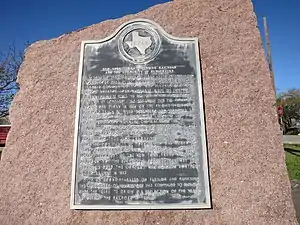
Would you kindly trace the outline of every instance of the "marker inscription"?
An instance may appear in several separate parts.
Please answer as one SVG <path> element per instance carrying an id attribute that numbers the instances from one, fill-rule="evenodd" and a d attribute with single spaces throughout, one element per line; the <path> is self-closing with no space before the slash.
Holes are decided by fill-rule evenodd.
<path id="1" fill-rule="evenodd" d="M 197 40 L 193 39 L 177 39 L 170 37 L 151 21 L 140 20 L 127 23 L 111 38 L 102 41 L 88 42 L 84 43 L 82 49 L 82 68 L 80 72 L 75 139 L 75 159 L 73 167 L 72 207 L 79 209 L 110 209 L 185 208 L 210 208 L 210 202 L 203 108 L 202 101 L 201 73 L 199 64 Z"/>

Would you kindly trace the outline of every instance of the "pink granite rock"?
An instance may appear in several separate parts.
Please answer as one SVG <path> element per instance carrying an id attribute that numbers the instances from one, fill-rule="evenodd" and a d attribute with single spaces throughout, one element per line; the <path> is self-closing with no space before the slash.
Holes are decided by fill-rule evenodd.
<path id="1" fill-rule="evenodd" d="M 249 0 L 176 0 L 169 3 L 158 5 L 140 13 L 115 20 L 106 21 L 48 41 L 40 41 L 30 46 L 19 74 L 20 91 L 14 100 L 10 111 L 12 126 L 0 165 L 0 225 L 58 224 L 79 225 L 85 224 L 118 225 L 160 225 L 249 224 L 262 225 L 267 224 L 278 225 L 297 224 L 291 196 L 290 185 L 285 165 L 282 139 L 276 117 L 274 90 L 273 90 L 252 4 Z M 170 34 L 180 37 L 198 37 L 200 42 L 208 141 L 213 210 L 146 211 L 78 211 L 70 210 L 70 191 L 77 80 L 81 41 L 101 39 L 111 34 L 120 24 L 135 18 L 143 18 L 153 20 L 162 26 Z"/>

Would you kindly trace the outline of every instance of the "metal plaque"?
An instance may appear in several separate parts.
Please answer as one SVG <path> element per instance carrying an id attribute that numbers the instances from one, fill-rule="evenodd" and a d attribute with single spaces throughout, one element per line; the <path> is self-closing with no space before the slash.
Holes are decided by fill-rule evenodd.
<path id="1" fill-rule="evenodd" d="M 82 44 L 78 83 L 77 109 L 76 114 L 71 199 L 71 209 L 184 209 L 211 208 L 205 127 L 200 64 L 198 44 L 197 38 L 177 38 L 168 34 L 158 25 L 152 21 L 140 19 L 123 24 L 112 36 L 100 41 L 84 41 Z"/>

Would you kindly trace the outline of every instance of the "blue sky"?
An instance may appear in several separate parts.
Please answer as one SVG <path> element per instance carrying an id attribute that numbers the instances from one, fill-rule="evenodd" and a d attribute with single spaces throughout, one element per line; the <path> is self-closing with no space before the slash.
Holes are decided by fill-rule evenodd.
<path id="1" fill-rule="evenodd" d="M 276 88 L 277 88 L 279 92 L 285 91 L 290 88 L 300 88 L 300 31 L 299 27 L 300 19 L 300 0 L 254 0 L 255 11 L 257 15 L 261 34 L 263 34 L 263 22 L 262 17 L 266 15 L 268 22 L 269 32 L 271 44 L 271 48 L 274 67 L 275 79 Z"/>
<path id="2" fill-rule="evenodd" d="M 15 43 L 18 48 L 22 48 L 23 43 L 28 41 L 33 42 L 37 40 L 42 40 L 49 39 L 74 30 L 112 18 L 117 18 L 124 15 L 138 12 L 151 6 L 168 1 L 166 0 L 151 0 L 146 1 L 142 0 L 112 0 L 108 1 L 94 0 L 85 1 L 63 0 L 42 1 L 40 0 L 17 0 L 13 1 L 7 0 L 2 0 L 0 18 L 0 51 L 5 51 L 10 44 Z M 280 91 L 284 91 L 290 88 L 300 88 L 300 31 L 299 27 L 300 19 L 300 0 L 254 0 L 255 10 L 257 14 L 261 31 L 263 31 L 263 26 L 262 17 L 267 15 L 271 42 L 271 47 L 274 66 L 276 88 Z"/>

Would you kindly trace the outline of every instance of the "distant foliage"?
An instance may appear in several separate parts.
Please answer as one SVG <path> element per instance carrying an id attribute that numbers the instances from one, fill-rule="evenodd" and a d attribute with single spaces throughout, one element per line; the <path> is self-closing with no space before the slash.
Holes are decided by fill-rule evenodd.
<path id="1" fill-rule="evenodd" d="M 0 118 L 7 117 L 9 114 L 9 108 L 12 101 L 14 97 L 18 90 L 18 85 L 16 81 L 17 79 L 17 75 L 21 64 L 24 58 L 24 54 L 23 51 L 17 51 L 14 45 L 10 47 L 6 53 L 0 52 Z"/>
<path id="2" fill-rule="evenodd" d="M 4 116 L 6 117 L 1 117 L 0 120 L 0 125 L 6 125 L 10 124 L 10 122 L 8 116 Z"/>
<path id="3" fill-rule="evenodd" d="M 277 98 L 277 105 L 282 105 L 283 107 L 283 113 L 282 122 L 283 122 L 282 126 L 284 134 L 296 134 L 299 132 L 295 127 L 295 121 L 299 121 L 300 123 L 300 89 L 292 89 L 288 91 L 280 94 Z"/>

